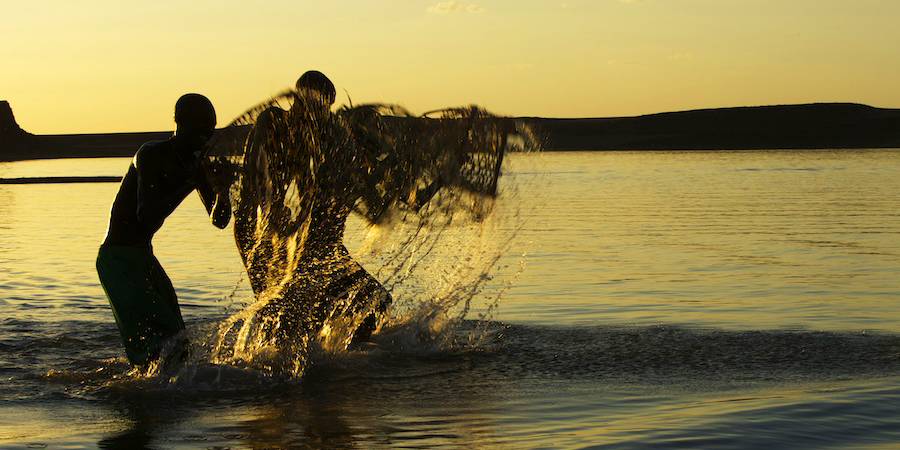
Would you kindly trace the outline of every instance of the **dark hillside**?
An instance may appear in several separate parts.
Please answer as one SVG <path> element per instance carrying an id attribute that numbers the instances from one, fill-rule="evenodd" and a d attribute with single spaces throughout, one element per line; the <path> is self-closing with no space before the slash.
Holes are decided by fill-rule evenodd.
<path id="1" fill-rule="evenodd" d="M 740 149 L 805 149 L 828 148 L 900 148 L 900 110 L 876 108 L 857 104 L 834 103 L 818 104 L 730 108 L 664 113 L 633 117 L 577 119 L 555 119 L 533 118 L 527 119 L 546 133 L 552 150 L 595 150 Z"/>
<path id="2" fill-rule="evenodd" d="M 547 136 L 550 150 L 649 150 L 770 149 L 865 148 L 900 148 L 900 109 L 885 109 L 850 103 L 823 103 L 817 104 L 727 108 L 663 113 L 632 117 L 571 119 L 523 118 L 536 126 Z M 141 144 L 149 140 L 166 139 L 172 132 L 60 135 L 33 135 L 22 130 L 16 122 L 8 102 L 0 101 L 0 161 L 5 160 L 82 157 L 131 156 Z"/>

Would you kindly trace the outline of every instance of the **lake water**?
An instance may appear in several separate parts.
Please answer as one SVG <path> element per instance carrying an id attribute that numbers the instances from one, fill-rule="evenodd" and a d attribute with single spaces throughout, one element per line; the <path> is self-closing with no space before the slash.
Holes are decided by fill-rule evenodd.
<path id="1" fill-rule="evenodd" d="M 0 448 L 336 448 L 439 447 L 804 448 L 894 448 L 900 436 L 900 150 L 831 150 L 817 151 L 584 152 L 513 155 L 507 159 L 494 221 L 505 251 L 455 335 L 480 337 L 465 346 L 416 341 L 416 320 L 376 336 L 376 346 L 316 359 L 307 375 L 295 380 L 268 379 L 244 368 L 196 365 L 172 378 L 141 376 L 130 371 L 93 265 L 117 185 L 113 183 L 0 185 L 0 394 Z M 198 200 L 190 196 L 154 239 L 154 250 L 176 287 L 192 340 L 214 340 L 217 326 L 251 300 L 230 231 L 212 228 Z M 128 158 L 0 163 L 0 177 L 124 175 Z M 363 227 L 351 225 L 347 239 L 352 249 L 361 247 Z M 395 295 L 415 303 L 415 289 L 397 285 Z M 380 259 L 371 256 L 364 263 L 375 273 Z"/>

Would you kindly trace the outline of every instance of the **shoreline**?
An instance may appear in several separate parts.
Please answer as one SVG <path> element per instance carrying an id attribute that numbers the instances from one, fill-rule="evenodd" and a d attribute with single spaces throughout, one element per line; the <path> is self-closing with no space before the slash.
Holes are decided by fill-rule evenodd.
<path id="1" fill-rule="evenodd" d="M 873 149 L 900 148 L 900 109 L 886 109 L 851 103 L 815 103 L 811 104 L 706 109 L 628 117 L 596 118 L 548 118 L 530 117 L 508 118 L 531 125 L 545 141 L 545 151 L 685 150 L 758 150 Z M 73 158 L 130 157 L 146 141 L 166 139 L 172 135 L 172 131 L 95 134 L 32 135 L 16 127 L 14 132 L 0 133 L 0 161 Z"/>

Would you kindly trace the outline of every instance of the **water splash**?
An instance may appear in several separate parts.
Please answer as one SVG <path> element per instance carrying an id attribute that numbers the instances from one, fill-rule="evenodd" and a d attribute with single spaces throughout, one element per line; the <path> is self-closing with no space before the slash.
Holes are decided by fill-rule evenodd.
<path id="1" fill-rule="evenodd" d="M 227 195 L 234 220 L 235 237 L 255 297 L 246 308 L 221 323 L 209 356 L 212 363 L 255 368 L 265 372 L 296 377 L 304 373 L 313 355 L 343 353 L 350 345 L 368 340 L 372 332 L 382 329 L 409 336 L 440 349 L 477 342 L 477 332 L 462 340 L 454 334 L 460 323 L 475 312 L 480 320 L 488 320 L 510 282 L 521 270 L 523 253 L 510 255 L 511 244 L 522 223 L 516 208 L 497 204 L 515 201 L 516 189 L 508 186 L 497 196 L 504 156 L 511 151 L 539 151 L 541 142 L 536 133 L 518 121 L 496 116 L 478 107 L 452 108 L 415 116 L 399 106 L 382 104 L 345 107 L 332 114 L 318 96 L 307 91 L 288 91 L 240 116 L 214 138 L 205 168 L 209 179 L 219 192 Z"/>

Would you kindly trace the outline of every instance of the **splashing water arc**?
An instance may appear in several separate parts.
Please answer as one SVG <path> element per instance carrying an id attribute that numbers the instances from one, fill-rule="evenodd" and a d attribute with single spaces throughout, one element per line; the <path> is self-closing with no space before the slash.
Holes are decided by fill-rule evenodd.
<path id="1" fill-rule="evenodd" d="M 291 89 L 247 111 L 215 136 L 204 164 L 206 175 L 219 192 L 227 192 L 234 223 L 235 238 L 256 300 L 222 324 L 212 357 L 214 362 L 251 365 L 298 375 L 304 371 L 312 347 L 328 352 L 345 350 L 358 334 L 411 322 L 418 324 L 419 339 L 452 340 L 452 329 L 470 313 L 471 301 L 491 284 L 490 272 L 505 252 L 517 228 L 510 215 L 493 214 L 504 155 L 511 151 L 539 151 L 541 139 L 521 121 L 499 117 L 475 106 L 438 110 L 417 117 L 397 105 L 378 104 L 344 107 L 333 113 L 317 96 Z M 493 282 L 493 299 L 497 302 L 505 286 Z"/>

